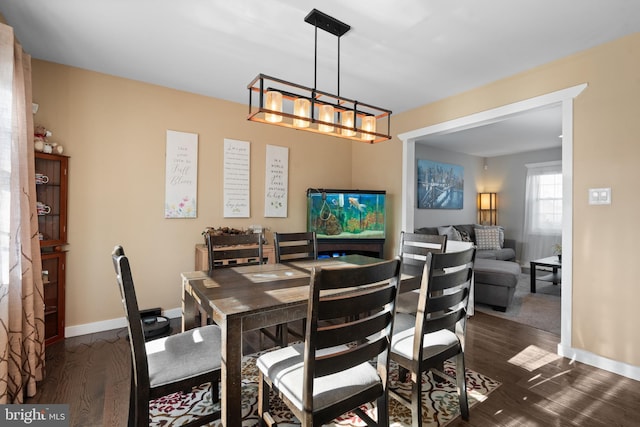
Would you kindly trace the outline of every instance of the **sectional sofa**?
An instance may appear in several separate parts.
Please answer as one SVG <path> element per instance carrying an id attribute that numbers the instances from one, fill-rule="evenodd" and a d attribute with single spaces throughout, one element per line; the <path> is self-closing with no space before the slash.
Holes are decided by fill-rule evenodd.
<path id="1" fill-rule="evenodd" d="M 496 310 L 507 311 L 515 293 L 515 288 L 521 273 L 520 265 L 516 261 L 516 240 L 504 238 L 504 229 L 499 226 L 485 226 L 477 224 L 464 224 L 433 227 L 422 227 L 415 230 L 416 233 L 448 236 L 447 240 L 474 242 L 477 249 L 474 270 L 474 302 L 490 305 Z"/>

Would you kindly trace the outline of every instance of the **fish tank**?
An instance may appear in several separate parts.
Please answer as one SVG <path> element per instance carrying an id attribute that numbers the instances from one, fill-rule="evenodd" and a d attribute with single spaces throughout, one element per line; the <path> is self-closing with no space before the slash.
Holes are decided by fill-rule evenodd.
<path id="1" fill-rule="evenodd" d="M 315 231 L 318 239 L 385 239 L 386 201 L 386 191 L 319 189 L 307 189 L 307 231 Z"/>

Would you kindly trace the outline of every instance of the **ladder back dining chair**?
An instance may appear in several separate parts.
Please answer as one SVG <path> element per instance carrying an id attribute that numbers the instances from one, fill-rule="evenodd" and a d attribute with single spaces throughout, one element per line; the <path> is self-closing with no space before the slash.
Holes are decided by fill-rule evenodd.
<path id="1" fill-rule="evenodd" d="M 274 238 L 275 254 L 277 263 L 295 260 L 310 260 L 317 259 L 318 254 L 316 232 L 294 232 L 284 233 L 274 232 Z"/>
<path id="2" fill-rule="evenodd" d="M 151 400 L 177 392 L 184 392 L 206 383 L 211 383 L 212 404 L 219 401 L 219 388 L 221 376 L 221 332 L 219 326 L 213 325 L 193 329 L 166 337 L 146 342 L 129 261 L 122 246 L 116 246 L 111 254 L 127 321 L 132 364 L 128 420 L 128 427 L 150 426 L 149 404 Z M 196 418 L 190 426 L 206 425 L 220 418 L 220 410 L 212 408 L 212 412 L 206 415 L 194 414 Z"/>
<path id="3" fill-rule="evenodd" d="M 402 260 L 402 273 L 415 277 L 416 287 L 418 287 L 418 281 L 420 280 L 426 259 L 427 253 L 443 253 L 446 251 L 447 235 L 432 235 L 417 233 L 409 233 L 402 231 L 400 237 L 399 254 Z M 416 313 L 419 289 L 399 295 L 397 303 L 397 311 L 403 313 Z"/>
<path id="4" fill-rule="evenodd" d="M 412 389 L 410 400 L 392 391 L 390 395 L 411 409 L 413 427 L 422 427 L 422 374 L 429 371 L 457 385 L 459 403 L 462 419 L 469 420 L 469 413 L 465 377 L 464 349 L 468 302 L 475 258 L 475 247 L 460 252 L 438 253 L 428 253 L 424 266 L 418 304 L 417 315 L 396 312 L 391 353 L 391 359 L 399 365 L 399 377 L 402 382 L 408 371 Z M 445 374 L 441 368 L 445 360 L 455 358 L 455 378 Z"/>
<path id="5" fill-rule="evenodd" d="M 353 411 L 370 426 L 388 426 L 388 388 L 389 350 L 395 307 L 395 300 L 400 279 L 400 258 L 393 259 L 365 266 L 314 268 L 311 275 L 305 342 L 262 354 L 257 361 L 260 381 L 258 407 L 260 419 L 269 426 L 272 421 L 270 410 L 270 391 L 276 392 L 304 427 L 322 425 L 345 413 Z M 374 401 L 377 416 L 373 417 L 361 409 L 361 405 Z"/>
<path id="6" fill-rule="evenodd" d="M 250 265 L 258 265 L 264 263 L 263 243 L 263 237 L 262 233 L 223 235 L 212 232 L 208 232 L 206 236 L 209 262 L 209 272 L 219 268 L 225 268 Z M 269 328 L 260 328 L 260 348 L 264 346 L 262 338 L 266 336 L 277 345 L 281 347 L 284 345 L 284 340 L 282 330 L 278 325 L 273 333 Z M 204 312 L 200 314 L 204 317 Z"/>
<path id="7" fill-rule="evenodd" d="M 317 239 L 315 232 L 289 232 L 285 233 L 279 232 L 274 232 L 274 240 L 276 263 L 291 261 L 314 260 L 318 258 Z M 300 322 L 302 326 L 301 333 L 288 325 L 278 325 L 275 336 L 281 339 L 281 346 L 286 346 L 288 339 L 287 333 L 299 339 L 303 339 L 304 332 L 306 328 L 306 318 Z"/>

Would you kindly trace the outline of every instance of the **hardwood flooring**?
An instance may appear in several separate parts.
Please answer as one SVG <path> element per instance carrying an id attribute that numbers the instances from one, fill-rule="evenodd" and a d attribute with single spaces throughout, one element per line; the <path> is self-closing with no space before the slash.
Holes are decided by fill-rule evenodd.
<path id="1" fill-rule="evenodd" d="M 467 367 L 503 383 L 488 398 L 471 409 L 469 422 L 458 419 L 451 423 L 451 427 L 470 426 L 640 426 L 640 382 L 559 357 L 555 353 L 559 339 L 556 335 L 524 325 L 483 313 L 477 313 L 468 323 L 466 355 Z M 125 426 L 128 407 L 129 377 L 130 361 L 125 329 L 121 329 L 66 339 L 47 348 L 46 379 L 40 383 L 37 395 L 25 403 L 66 403 L 70 404 L 71 426 Z M 249 334 L 245 342 L 245 354 L 257 351 L 259 339 L 257 334 Z"/>

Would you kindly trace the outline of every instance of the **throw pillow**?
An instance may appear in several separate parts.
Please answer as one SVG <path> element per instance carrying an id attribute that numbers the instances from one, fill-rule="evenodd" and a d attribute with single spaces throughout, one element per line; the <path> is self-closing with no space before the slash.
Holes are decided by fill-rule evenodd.
<path id="1" fill-rule="evenodd" d="M 473 240 L 468 232 L 463 230 L 458 230 L 461 236 L 461 241 L 466 242 L 473 242 Z"/>
<path id="2" fill-rule="evenodd" d="M 452 226 L 445 226 L 443 227 L 438 227 L 438 234 L 441 235 L 445 235 L 447 236 L 447 240 L 452 241 L 461 241 L 462 239 L 460 233 L 457 229 Z"/>
<path id="3" fill-rule="evenodd" d="M 491 228 L 475 228 L 476 245 L 478 250 L 497 250 L 501 249 L 499 229 L 493 227 Z"/>
<path id="4" fill-rule="evenodd" d="M 485 229 L 497 229 L 499 233 L 500 248 L 504 247 L 504 227 L 500 226 L 492 226 L 482 225 L 476 224 L 474 230 L 477 230 L 478 228 Z"/>

